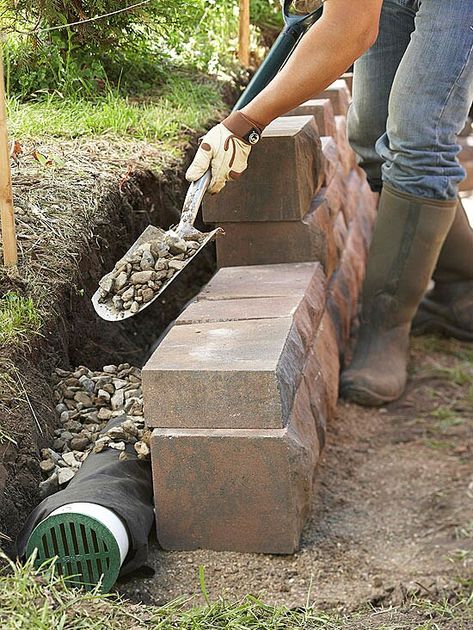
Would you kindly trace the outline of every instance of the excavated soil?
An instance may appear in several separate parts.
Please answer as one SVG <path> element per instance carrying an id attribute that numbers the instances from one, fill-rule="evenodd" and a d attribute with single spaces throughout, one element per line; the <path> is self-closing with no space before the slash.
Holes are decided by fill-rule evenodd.
<path id="1" fill-rule="evenodd" d="M 351 611 L 374 607 L 377 611 L 398 607 L 393 610 L 355 622 L 354 628 L 370 628 L 394 620 L 409 624 L 395 627 L 418 628 L 419 616 L 405 602 L 413 595 L 436 599 L 455 598 L 460 579 L 471 578 L 473 563 L 473 345 L 425 337 L 413 339 L 411 377 L 406 395 L 398 402 L 380 409 L 366 409 L 340 401 L 336 417 L 330 426 L 326 449 L 318 471 L 318 484 L 311 517 L 304 532 L 300 552 L 292 556 L 271 556 L 203 551 L 189 552 L 163 552 L 155 542 L 149 562 L 155 572 L 154 578 L 134 579 L 119 589 L 135 600 L 163 603 L 182 595 L 200 597 L 199 566 L 204 566 L 207 588 L 211 597 L 226 595 L 232 600 L 251 593 L 270 603 L 301 607 L 309 600 L 322 608 Z M 473 628 L 473 608 L 471 622 L 458 620 L 438 627 Z"/>
<path id="2" fill-rule="evenodd" d="M 43 321 L 40 336 L 28 336 L 27 342 L 0 348 L 0 542 L 7 551 L 28 513 L 39 501 L 38 486 L 41 476 L 39 467 L 40 449 L 52 445 L 54 431 L 59 425 L 52 389 L 52 374 L 55 367 L 66 369 L 86 364 L 89 369 L 100 369 L 107 364 L 128 362 L 133 365 L 140 365 L 160 336 L 185 305 L 214 272 L 214 256 L 211 249 L 199 256 L 199 263 L 184 271 L 174 283 L 173 290 L 137 317 L 118 323 L 104 322 L 95 314 L 90 300 L 104 272 L 110 269 L 149 223 L 166 229 L 178 220 L 186 189 L 184 171 L 195 149 L 196 138 L 189 143 L 187 158 L 162 168 L 159 174 L 143 167 L 153 149 L 144 145 L 115 147 L 110 142 L 64 141 L 60 147 L 53 141 L 40 144 L 40 151 L 47 154 L 61 151 L 66 166 L 58 172 L 38 168 L 30 158 L 31 147 L 25 147 L 23 160 L 13 174 L 20 259 L 19 272 L 11 273 L 0 267 L 0 298 L 10 291 L 25 297 L 33 296 Z M 159 147 L 151 157 L 159 162 Z M 139 156 L 135 161 L 129 158 L 133 151 Z"/>

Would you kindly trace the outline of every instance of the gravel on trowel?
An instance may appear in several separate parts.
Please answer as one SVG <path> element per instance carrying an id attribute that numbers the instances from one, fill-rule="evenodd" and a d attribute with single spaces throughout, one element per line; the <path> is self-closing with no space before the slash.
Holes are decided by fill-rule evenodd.
<path id="1" fill-rule="evenodd" d="M 190 240 L 186 237 L 181 239 L 176 233 L 166 232 L 163 237 L 145 242 L 126 254 L 124 258 L 118 261 L 113 270 L 102 278 L 99 283 L 100 302 L 105 303 L 119 313 L 126 311 L 135 314 L 145 305 L 152 300 L 161 289 L 184 267 L 186 263 L 198 250 L 201 244 L 198 240 Z M 199 234 L 193 233 L 192 239 L 199 239 Z"/>
<path id="2" fill-rule="evenodd" d="M 55 430 L 55 439 L 51 448 L 42 449 L 40 466 L 44 479 L 40 484 L 40 493 L 43 498 L 64 487 L 75 475 L 91 452 L 100 452 L 106 448 L 111 448 L 120 451 L 119 459 L 126 459 L 130 456 L 125 451 L 126 443 L 133 445 L 139 459 L 148 459 L 150 451 L 149 446 L 150 433 L 144 427 L 142 391 L 141 386 L 141 370 L 126 363 L 118 365 L 109 365 L 104 367 L 102 371 L 92 371 L 82 365 L 72 372 L 57 368 L 54 373 L 54 398 L 61 427 Z M 104 428 L 110 420 L 115 418 L 123 419 L 121 423 L 105 432 Z"/>

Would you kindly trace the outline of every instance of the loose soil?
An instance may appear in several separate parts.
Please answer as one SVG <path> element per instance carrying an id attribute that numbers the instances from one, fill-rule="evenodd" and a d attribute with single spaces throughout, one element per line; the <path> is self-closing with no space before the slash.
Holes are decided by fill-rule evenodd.
<path id="1" fill-rule="evenodd" d="M 158 147 L 134 141 L 120 143 L 105 139 L 60 141 L 52 139 L 24 146 L 13 175 L 20 260 L 18 272 L 12 273 L 0 266 L 0 298 L 11 290 L 20 296 L 33 297 L 43 321 L 40 336 L 30 336 L 23 342 L 0 348 L 0 534 L 0 540 L 8 551 L 13 547 L 3 537 L 14 538 L 30 510 L 39 502 L 38 485 L 40 481 L 40 449 L 52 445 L 54 429 L 60 426 L 54 407 L 52 374 L 55 367 L 66 369 L 84 364 L 90 369 L 100 369 L 107 364 L 128 362 L 139 366 L 166 328 L 198 290 L 213 274 L 215 267 L 212 251 L 199 255 L 199 265 L 191 265 L 175 280 L 171 295 L 165 295 L 138 317 L 119 323 L 104 322 L 95 314 L 90 300 L 105 270 L 110 270 L 137 237 L 150 223 L 165 229 L 177 222 L 186 190 L 184 171 L 196 147 L 197 136 L 187 141 L 187 150 L 170 163 L 164 163 Z M 61 160 L 61 166 L 44 167 L 31 158 L 34 151 Z"/>
<path id="2" fill-rule="evenodd" d="M 407 602 L 412 594 L 437 600 L 446 596 L 454 601 L 459 578 L 472 578 L 473 561 L 473 345 L 424 337 L 413 339 L 411 377 L 406 395 L 396 403 L 380 409 L 367 409 L 339 401 L 336 417 L 329 428 L 326 449 L 318 471 L 318 484 L 311 517 L 304 533 L 300 552 L 293 556 L 271 556 L 203 551 L 189 552 L 165 552 L 153 545 L 149 563 L 156 572 L 153 578 L 135 579 L 120 586 L 120 591 L 133 599 L 151 603 L 164 603 L 179 596 L 194 595 L 200 600 L 199 567 L 204 565 L 207 589 L 211 598 L 226 595 L 232 600 L 250 593 L 260 596 L 267 603 L 303 606 L 308 600 L 323 608 L 351 611 L 375 607 L 379 614 L 368 613 L 355 622 L 353 628 L 369 628 L 396 621 L 409 624 L 392 627 L 417 628 L 422 618 Z M 473 628 L 473 607 L 469 619 L 463 622 L 459 616 L 450 624 L 443 620 L 441 628 Z"/>

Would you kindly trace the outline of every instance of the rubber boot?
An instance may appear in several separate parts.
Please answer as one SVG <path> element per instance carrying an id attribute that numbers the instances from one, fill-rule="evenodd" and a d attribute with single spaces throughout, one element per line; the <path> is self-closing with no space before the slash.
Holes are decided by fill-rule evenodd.
<path id="1" fill-rule="evenodd" d="M 442 334 L 468 341 L 473 341 L 473 232 L 462 204 L 459 200 L 454 221 L 451 227 L 441 251 L 433 277 L 435 284 L 434 288 L 427 294 L 421 303 L 413 322 L 412 329 L 414 334 L 423 334 L 427 333 Z"/>
<path id="2" fill-rule="evenodd" d="M 345 398 L 366 406 L 378 406 L 395 400 L 402 395 L 406 384 L 409 336 L 411 322 L 420 301 L 425 292 L 441 248 L 454 217 L 456 200 L 440 201 L 416 197 L 393 189 L 385 185 L 381 194 L 377 220 L 368 258 L 366 276 L 363 289 L 361 320 L 357 343 L 351 364 L 341 375 L 340 394 Z"/>

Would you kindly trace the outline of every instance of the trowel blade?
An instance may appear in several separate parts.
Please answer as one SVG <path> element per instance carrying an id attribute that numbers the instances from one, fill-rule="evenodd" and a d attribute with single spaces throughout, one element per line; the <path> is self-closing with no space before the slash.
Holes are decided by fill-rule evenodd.
<path id="1" fill-rule="evenodd" d="M 169 279 L 164 283 L 160 289 L 150 301 L 142 305 L 138 312 L 132 313 L 129 311 L 118 311 L 112 303 L 111 298 L 103 302 L 98 301 L 101 299 L 100 288 L 95 292 L 92 298 L 92 303 L 97 314 L 103 319 L 107 321 L 123 321 L 140 313 L 158 299 L 193 261 L 198 259 L 199 255 L 205 247 L 219 235 L 223 233 L 222 228 L 217 228 L 208 233 L 202 233 L 205 237 L 202 241 L 200 246 L 192 257 L 186 260 L 186 264 Z M 122 258 L 129 256 L 141 245 L 148 241 L 155 240 L 164 236 L 167 232 L 150 224 L 142 233 Z"/>

